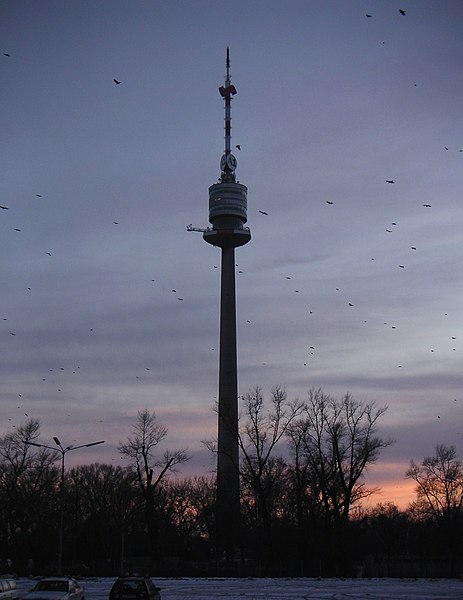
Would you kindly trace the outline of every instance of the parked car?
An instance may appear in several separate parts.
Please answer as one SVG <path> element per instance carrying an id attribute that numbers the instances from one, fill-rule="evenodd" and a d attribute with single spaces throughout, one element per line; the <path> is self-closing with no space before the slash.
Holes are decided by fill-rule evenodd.
<path id="1" fill-rule="evenodd" d="M 84 590 L 75 579 L 66 577 L 48 577 L 39 580 L 29 593 L 23 594 L 23 600 L 84 600 Z"/>
<path id="2" fill-rule="evenodd" d="M 119 577 L 113 585 L 109 596 L 109 600 L 161 600 L 160 593 L 160 588 L 156 587 L 149 577 L 133 576 L 129 576 L 127 577 Z"/>
<path id="3" fill-rule="evenodd" d="M 0 579 L 0 600 L 18 600 L 19 596 L 18 592 L 16 588 L 16 581 L 13 579 L 6 578 L 4 579 Z"/>

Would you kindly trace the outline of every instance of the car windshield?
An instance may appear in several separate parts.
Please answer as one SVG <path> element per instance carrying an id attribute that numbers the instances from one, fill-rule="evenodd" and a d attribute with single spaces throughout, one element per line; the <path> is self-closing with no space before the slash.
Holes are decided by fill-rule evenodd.
<path id="1" fill-rule="evenodd" d="M 137 593 L 135 592 L 141 593 L 145 592 L 144 582 L 137 580 L 125 580 L 123 581 L 119 581 L 116 586 L 118 591 L 120 592 L 133 593 Z"/>
<path id="2" fill-rule="evenodd" d="M 59 580 L 49 580 L 47 581 L 41 581 L 36 584 L 34 591 L 46 591 L 67 592 L 68 590 L 68 582 Z"/>

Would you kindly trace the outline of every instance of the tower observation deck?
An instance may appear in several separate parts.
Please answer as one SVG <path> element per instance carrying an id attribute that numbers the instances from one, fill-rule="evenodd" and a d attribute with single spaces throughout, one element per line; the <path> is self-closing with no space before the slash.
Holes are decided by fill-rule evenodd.
<path id="1" fill-rule="evenodd" d="M 238 431 L 238 398 L 236 322 L 235 263 L 235 248 L 250 242 L 251 236 L 249 228 L 244 226 L 247 221 L 247 187 L 236 181 L 235 171 L 238 163 L 231 151 L 231 106 L 232 98 L 237 92 L 230 78 L 230 62 L 229 51 L 227 47 L 225 84 L 218 89 L 225 105 L 225 148 L 220 163 L 221 174 L 218 182 L 209 187 L 209 220 L 212 226 L 204 231 L 203 238 L 208 243 L 221 248 L 220 348 L 219 357 L 217 481 L 216 524 L 216 546 L 219 554 L 231 558 L 235 555 L 240 543 L 240 487 Z"/>

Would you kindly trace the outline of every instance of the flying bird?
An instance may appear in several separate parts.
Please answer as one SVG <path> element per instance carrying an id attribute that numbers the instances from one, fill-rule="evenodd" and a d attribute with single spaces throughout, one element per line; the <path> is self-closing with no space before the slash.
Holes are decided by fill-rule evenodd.
<path id="1" fill-rule="evenodd" d="M 427 204 L 423 204 L 424 207 L 430 207 L 433 205 Z"/>
<path id="2" fill-rule="evenodd" d="M 412 250 L 416 250 L 418 248 L 414 247 L 411 247 Z"/>
<path id="3" fill-rule="evenodd" d="M 390 184 L 394 184 L 395 183 L 394 180 L 386 180 L 386 182 Z"/>
<path id="4" fill-rule="evenodd" d="M 260 214 L 268 216 L 268 213 L 264 211 L 260 210 L 259 211 Z"/>
<path id="5" fill-rule="evenodd" d="M 330 205 L 333 205 L 335 203 L 332 201 L 328 201 L 327 199 L 326 203 Z"/>
<path id="6" fill-rule="evenodd" d="M 51 257 L 51 253 L 50 252 L 46 252 L 47 255 Z"/>
<path id="7" fill-rule="evenodd" d="M 367 19 L 368 18 L 371 18 L 373 16 L 370 14 L 366 14 Z"/>
<path id="8" fill-rule="evenodd" d="M 354 303 L 353 305 L 350 301 L 349 304 L 349 306 L 352 307 L 354 306 Z"/>
<path id="9" fill-rule="evenodd" d="M 0 209 L 4 210 L 8 210 L 10 208 L 5 206 L 0 206 Z"/>
<path id="10" fill-rule="evenodd" d="M 239 144 L 237 144 L 236 147 L 238 150 L 241 150 L 241 145 Z"/>
<path id="11" fill-rule="evenodd" d="M 11 55 L 9 53 L 5 53 L 4 51 L 3 55 L 6 57 L 10 57 Z"/>
<path id="12" fill-rule="evenodd" d="M 122 84 L 120 83 L 122 82 L 118 80 L 114 78 L 113 81 L 116 85 Z"/>
<path id="13" fill-rule="evenodd" d="M 399 9 L 399 13 L 403 16 L 407 15 L 406 14 L 406 11 L 403 9 Z"/>
<path id="14" fill-rule="evenodd" d="M 36 194 L 36 197 L 42 198 L 42 195 L 40 194 Z"/>
<path id="15" fill-rule="evenodd" d="M 20 232 L 21 230 L 22 229 L 16 228 L 14 228 L 14 231 Z"/>

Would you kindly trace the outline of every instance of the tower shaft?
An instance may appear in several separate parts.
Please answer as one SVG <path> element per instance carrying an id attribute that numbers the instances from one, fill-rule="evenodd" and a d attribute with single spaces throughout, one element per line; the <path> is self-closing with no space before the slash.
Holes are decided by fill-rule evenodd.
<path id="1" fill-rule="evenodd" d="M 235 274 L 235 250 L 233 246 L 222 247 L 221 268 L 220 334 L 219 383 L 217 481 L 217 492 L 216 519 L 218 542 L 219 547 L 224 550 L 227 555 L 231 555 L 239 544 L 240 514 L 240 489 L 239 466 L 238 427 L 238 405 L 236 318 Z"/>

